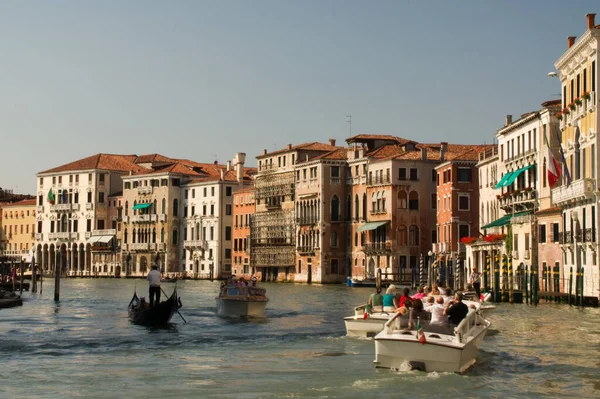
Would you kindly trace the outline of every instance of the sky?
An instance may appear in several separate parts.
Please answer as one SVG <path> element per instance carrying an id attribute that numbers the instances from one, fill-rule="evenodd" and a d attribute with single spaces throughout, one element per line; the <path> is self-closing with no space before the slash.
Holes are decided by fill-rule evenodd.
<path id="1" fill-rule="evenodd" d="M 495 131 L 503 125 L 506 113 L 517 116 L 540 108 L 542 102 L 560 97 L 560 81 L 547 75 L 567 48 L 567 36 L 581 36 L 587 28 L 585 13 L 600 13 L 598 1 L 515 0 L 395 1 L 312 0 L 124 1 L 119 0 L 25 1 L 0 2 L 0 187 L 20 193 L 35 193 L 35 173 L 98 153 L 137 154 L 160 153 L 170 157 L 224 163 L 238 152 L 247 153 L 247 166 L 255 166 L 260 153 L 306 142 L 336 139 L 339 146 L 352 133 L 390 134 L 426 143 L 493 144 Z"/>

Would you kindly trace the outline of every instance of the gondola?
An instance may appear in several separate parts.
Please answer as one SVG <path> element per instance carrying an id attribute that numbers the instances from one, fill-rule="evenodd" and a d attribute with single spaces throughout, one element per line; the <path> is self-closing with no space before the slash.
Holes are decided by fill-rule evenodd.
<path id="1" fill-rule="evenodd" d="M 140 299 L 135 291 L 133 297 L 128 307 L 129 319 L 135 324 L 154 327 L 167 325 L 176 311 L 182 306 L 180 298 L 178 297 L 176 288 L 175 288 L 172 295 L 166 300 L 157 304 L 151 308 L 144 298 Z"/>

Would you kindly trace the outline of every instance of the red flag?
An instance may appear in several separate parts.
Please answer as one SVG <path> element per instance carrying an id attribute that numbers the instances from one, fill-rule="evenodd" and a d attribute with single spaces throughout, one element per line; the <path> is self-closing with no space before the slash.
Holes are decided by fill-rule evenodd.
<path id="1" fill-rule="evenodd" d="M 561 169 L 559 162 L 555 159 L 549 147 L 547 147 L 547 174 L 548 182 L 551 189 L 555 185 L 559 178 Z"/>
<path id="2" fill-rule="evenodd" d="M 368 317 L 368 313 L 366 310 L 363 315 L 363 319 L 367 319 Z"/>

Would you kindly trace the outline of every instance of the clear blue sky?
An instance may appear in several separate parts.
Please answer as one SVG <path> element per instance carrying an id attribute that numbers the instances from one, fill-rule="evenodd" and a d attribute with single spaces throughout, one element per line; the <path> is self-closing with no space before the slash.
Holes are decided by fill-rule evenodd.
<path id="1" fill-rule="evenodd" d="M 581 36 L 587 28 L 585 13 L 600 12 L 599 1 L 315 1 L 256 0 L 252 1 L 55 1 L 16 1 L 0 3 L 0 186 L 27 193 L 34 193 L 36 172 L 100 152 L 138 154 L 158 152 L 168 156 L 209 162 L 230 160 L 236 151 L 246 152 L 251 165 L 263 148 L 270 150 L 297 143 L 335 138 L 341 143 L 350 135 L 346 115 L 352 114 L 352 133 L 392 134 L 424 142 L 491 143 L 506 114 L 518 115 L 538 108 L 543 101 L 558 97 L 560 82 L 547 76 L 557 58 L 567 49 L 567 35 Z"/>

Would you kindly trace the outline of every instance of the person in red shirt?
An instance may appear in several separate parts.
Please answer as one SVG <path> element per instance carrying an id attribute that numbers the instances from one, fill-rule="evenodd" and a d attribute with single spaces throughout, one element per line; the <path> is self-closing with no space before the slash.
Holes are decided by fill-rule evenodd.
<path id="1" fill-rule="evenodd" d="M 399 303 L 399 307 L 401 307 L 403 306 L 406 299 L 412 300 L 412 299 L 409 295 L 410 290 L 408 288 L 404 288 L 403 293 L 403 294 L 400 298 Z"/>

